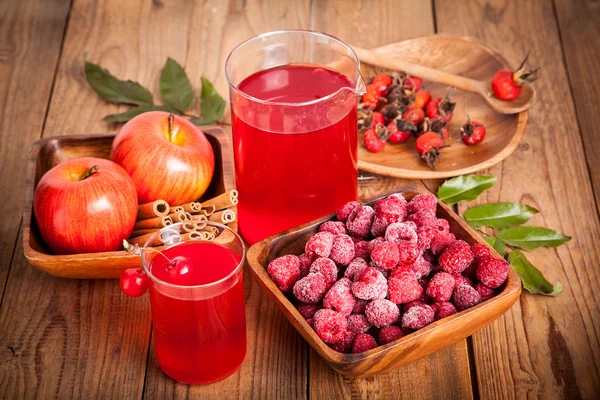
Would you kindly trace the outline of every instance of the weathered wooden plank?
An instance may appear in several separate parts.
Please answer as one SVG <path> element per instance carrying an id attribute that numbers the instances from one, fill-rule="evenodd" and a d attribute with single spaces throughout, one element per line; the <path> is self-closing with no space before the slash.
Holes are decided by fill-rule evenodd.
<path id="1" fill-rule="evenodd" d="M 532 219 L 533 224 L 547 226 L 574 236 L 569 244 L 555 249 L 540 249 L 526 254 L 531 262 L 543 271 L 550 281 L 561 280 L 565 292 L 555 298 L 523 294 L 519 303 L 502 318 L 472 337 L 479 391 L 482 398 L 540 397 L 545 398 L 595 398 L 600 391 L 600 306 L 597 295 L 600 288 L 599 254 L 600 226 L 573 103 L 563 62 L 556 20 L 551 2 L 540 1 L 507 1 L 499 3 L 451 2 L 437 1 L 435 5 L 437 26 L 440 32 L 474 36 L 499 49 L 515 67 L 530 49 L 530 64 L 542 66 L 540 79 L 535 83 L 538 97 L 532 109 L 526 135 L 515 153 L 501 164 L 482 172 L 498 176 L 498 182 L 477 201 L 459 206 L 462 212 L 469 206 L 488 202 L 507 201 L 524 202 L 542 210 Z"/>

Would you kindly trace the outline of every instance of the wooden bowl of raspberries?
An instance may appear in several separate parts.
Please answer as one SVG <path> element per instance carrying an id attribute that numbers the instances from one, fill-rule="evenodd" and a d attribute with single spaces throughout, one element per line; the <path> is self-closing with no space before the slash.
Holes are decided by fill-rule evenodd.
<path id="1" fill-rule="evenodd" d="M 253 275 L 266 292 L 273 298 L 286 317 L 310 345 L 338 372 L 350 377 L 362 377 L 380 373 L 417 360 L 467 337 L 499 317 L 511 307 L 521 294 L 521 283 L 518 276 L 500 255 L 491 248 L 454 212 L 423 187 L 408 185 L 391 194 L 373 200 L 363 205 L 357 202 L 348 203 L 335 213 L 268 238 L 252 246 L 247 255 Z"/>

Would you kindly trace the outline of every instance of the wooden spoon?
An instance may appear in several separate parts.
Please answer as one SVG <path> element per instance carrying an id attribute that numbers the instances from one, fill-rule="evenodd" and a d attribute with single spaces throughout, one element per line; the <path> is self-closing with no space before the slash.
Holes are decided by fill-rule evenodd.
<path id="1" fill-rule="evenodd" d="M 536 92 L 532 86 L 527 84 L 523 85 L 521 93 L 519 97 L 512 101 L 503 101 L 496 98 L 491 91 L 491 78 L 489 79 L 478 81 L 435 69 L 415 64 L 405 61 L 400 58 L 383 57 L 379 56 L 376 52 L 352 46 L 361 62 L 392 70 L 403 71 L 407 73 L 424 79 L 460 89 L 466 91 L 477 93 L 484 99 L 492 109 L 499 113 L 506 114 L 515 114 L 531 108 Z"/>

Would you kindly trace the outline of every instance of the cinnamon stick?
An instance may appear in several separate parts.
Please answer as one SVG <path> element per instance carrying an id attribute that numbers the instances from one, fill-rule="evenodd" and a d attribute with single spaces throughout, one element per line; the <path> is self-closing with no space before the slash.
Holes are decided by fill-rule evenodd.
<path id="1" fill-rule="evenodd" d="M 138 208 L 137 220 L 141 220 L 146 219 L 158 217 L 163 217 L 169 214 L 170 208 L 166 201 L 162 200 L 156 200 L 156 201 L 139 205 Z"/>
<path id="2" fill-rule="evenodd" d="M 194 214 L 196 215 L 192 215 L 191 218 L 194 221 L 199 221 L 199 222 L 203 221 L 207 221 L 208 219 L 208 217 L 206 215 L 202 214 Z"/>
<path id="3" fill-rule="evenodd" d="M 137 221 L 134 227 L 134 231 L 145 229 L 159 229 L 172 224 L 173 220 L 168 216 L 162 217 L 156 217 Z"/>
<path id="4" fill-rule="evenodd" d="M 183 211 L 182 211 L 174 213 L 168 215 L 174 222 L 185 222 L 190 221 L 192 220 L 191 215 L 190 213 Z"/>
<path id="5" fill-rule="evenodd" d="M 215 211 L 219 211 L 233 206 L 237 205 L 239 201 L 238 198 L 238 190 L 233 189 L 213 198 L 203 202 L 201 207 L 205 208 L 212 205 L 215 207 Z"/>
<path id="6" fill-rule="evenodd" d="M 209 216 L 213 214 L 216 210 L 216 207 L 213 205 L 209 205 L 207 206 L 203 204 L 202 207 L 203 207 L 200 211 L 200 213 L 205 214 L 203 215 Z"/>
<path id="7" fill-rule="evenodd" d="M 183 230 L 187 232 L 192 232 L 198 230 L 196 221 L 188 221 L 190 222 L 183 223 L 182 226 Z"/>
<path id="8" fill-rule="evenodd" d="M 201 230 L 207 232 L 212 233 L 215 237 L 218 236 L 219 232 L 219 229 L 213 226 L 206 226 L 201 229 Z"/>
<path id="9" fill-rule="evenodd" d="M 170 215 L 171 214 L 182 212 L 186 210 L 181 206 L 174 206 L 176 207 L 171 207 L 170 211 Z"/>
<path id="10" fill-rule="evenodd" d="M 236 217 L 236 216 L 235 212 L 229 209 L 225 209 L 225 210 L 220 211 L 213 214 L 209 217 L 209 221 L 225 224 L 235 221 Z"/>
<path id="11" fill-rule="evenodd" d="M 227 226 L 231 229 L 236 232 L 238 232 L 238 221 L 236 217 L 236 220 L 233 221 L 227 224 Z"/>
<path id="12" fill-rule="evenodd" d="M 200 211 L 202 207 L 202 204 L 198 202 L 191 202 L 175 207 L 174 206 L 174 210 L 183 211 L 190 213 L 196 213 Z"/>
<path id="13" fill-rule="evenodd" d="M 234 234 L 230 231 L 229 230 L 225 230 L 212 241 L 215 243 L 226 245 L 231 244 L 236 238 Z"/>
<path id="14" fill-rule="evenodd" d="M 181 236 L 182 239 L 185 240 L 204 240 L 203 237 L 202 232 L 199 232 L 195 231 L 193 232 L 189 232 L 182 235 Z"/>

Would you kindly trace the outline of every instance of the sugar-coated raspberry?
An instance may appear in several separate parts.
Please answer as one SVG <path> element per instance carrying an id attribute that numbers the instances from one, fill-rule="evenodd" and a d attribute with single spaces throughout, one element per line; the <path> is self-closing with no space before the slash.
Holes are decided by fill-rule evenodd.
<path id="1" fill-rule="evenodd" d="M 419 283 L 414 272 L 410 268 L 399 267 L 392 271 L 388 281 L 388 296 L 391 301 L 396 304 L 406 303 L 418 299 L 423 292 L 423 289 Z"/>
<path id="2" fill-rule="evenodd" d="M 309 325 L 310 326 L 314 329 L 314 318 L 308 318 L 310 319 L 306 319 L 306 321 Z"/>
<path id="3" fill-rule="evenodd" d="M 406 216 L 407 212 L 407 206 L 406 202 L 397 197 L 390 197 L 377 201 L 374 206 L 374 209 L 377 217 L 387 222 L 388 224 L 396 222 L 402 222 Z"/>
<path id="4" fill-rule="evenodd" d="M 455 287 L 452 299 L 454 304 L 458 310 L 464 310 L 478 304 L 482 301 L 481 296 L 474 288 L 468 285 L 462 284 Z"/>
<path id="5" fill-rule="evenodd" d="M 396 242 L 399 256 L 398 258 L 399 264 L 410 264 L 416 261 L 420 253 L 420 252 L 416 244 L 410 242 L 405 240 L 400 240 Z"/>
<path id="6" fill-rule="evenodd" d="M 267 271 L 270 276 L 279 289 L 283 292 L 287 292 L 291 290 L 296 282 L 300 279 L 300 259 L 294 255 L 286 255 L 275 259 L 270 262 L 267 268 Z"/>
<path id="7" fill-rule="evenodd" d="M 400 257 L 399 252 L 398 245 L 392 242 L 383 242 L 375 247 L 372 251 L 370 256 L 374 264 L 385 269 L 391 270 L 391 269 L 395 268 L 398 263 Z"/>
<path id="8" fill-rule="evenodd" d="M 357 313 L 357 314 L 366 312 L 365 311 L 367 303 L 370 301 L 356 298 L 355 303 L 354 310 L 353 308 L 353 313 Z"/>
<path id="9" fill-rule="evenodd" d="M 449 316 L 457 313 L 457 309 L 452 303 L 448 302 L 439 302 L 437 303 L 433 303 L 431 306 L 435 313 L 434 319 L 436 321 Z"/>
<path id="10" fill-rule="evenodd" d="M 401 223 L 393 223 L 388 226 L 385 233 L 385 240 L 398 243 L 400 240 L 407 241 L 416 245 L 418 241 L 418 236 L 416 230 L 412 226 L 405 222 Z"/>
<path id="11" fill-rule="evenodd" d="M 350 353 L 352 349 L 352 345 L 355 338 L 357 334 L 347 329 L 342 340 L 337 343 L 330 344 L 330 347 L 334 350 L 343 353 Z"/>
<path id="12" fill-rule="evenodd" d="M 337 343 L 343 340 L 347 329 L 347 321 L 345 316 L 335 311 L 328 309 L 321 309 L 314 314 L 314 329 L 318 336 L 326 343 Z"/>
<path id="13" fill-rule="evenodd" d="M 437 302 L 441 302 L 450 300 L 454 291 L 455 281 L 454 277 L 452 275 L 445 272 L 439 272 L 433 276 L 429 282 L 426 292 L 427 295 L 432 298 Z"/>
<path id="14" fill-rule="evenodd" d="M 435 213 L 428 210 L 421 210 L 413 214 L 409 214 L 407 217 L 407 220 L 415 223 L 418 228 L 429 225 L 435 225 L 437 221 Z"/>
<path id="15" fill-rule="evenodd" d="M 403 305 L 402 306 L 402 310 L 404 313 L 408 311 L 411 307 L 419 305 L 424 305 L 428 304 L 426 303 L 420 298 L 421 299 L 414 300 Z"/>
<path id="16" fill-rule="evenodd" d="M 439 233 L 437 229 L 434 225 L 427 225 L 429 226 L 424 226 L 418 229 L 418 238 L 417 247 L 421 252 L 426 250 L 430 248 L 430 245 L 433 238 Z"/>
<path id="17" fill-rule="evenodd" d="M 368 320 L 365 314 L 352 314 L 347 317 L 348 329 L 352 331 L 357 334 L 365 333 L 369 330 L 372 325 Z"/>
<path id="18" fill-rule="evenodd" d="M 353 343 L 352 348 L 352 353 L 359 353 L 367 351 L 379 346 L 373 336 L 365 333 L 356 336 Z"/>
<path id="19" fill-rule="evenodd" d="M 370 241 L 369 242 L 369 251 L 370 249 L 369 255 L 370 257 L 370 252 L 372 252 L 374 248 L 381 244 L 382 243 L 387 242 L 385 241 L 387 240 L 382 237 L 377 237 Z"/>
<path id="20" fill-rule="evenodd" d="M 334 283 L 331 288 L 326 294 L 323 299 L 323 308 L 332 309 L 340 313 L 345 316 L 347 316 L 351 314 L 355 304 L 355 299 L 351 289 L 352 282 L 346 278 L 342 278 Z"/>
<path id="21" fill-rule="evenodd" d="M 381 328 L 378 334 L 379 344 L 382 345 L 392 342 L 406 335 L 404 333 L 399 326 L 390 325 L 385 327 Z"/>
<path id="22" fill-rule="evenodd" d="M 427 210 L 435 214 L 437 207 L 437 200 L 436 196 L 430 193 L 423 193 L 415 196 L 409 201 L 407 209 L 409 214 L 413 214 L 418 212 L 422 210 Z"/>
<path id="23" fill-rule="evenodd" d="M 293 288 L 293 293 L 296 298 L 302 302 L 307 303 L 317 303 L 321 301 L 327 290 L 328 285 L 325 277 L 320 273 L 309 273 L 307 276 L 297 281 Z"/>
<path id="24" fill-rule="evenodd" d="M 473 278 L 477 277 L 476 276 L 476 272 L 479 259 L 478 257 L 474 257 L 472 262 L 469 265 L 469 266 L 462 271 L 462 275 Z"/>
<path id="25" fill-rule="evenodd" d="M 362 240 L 355 243 L 354 247 L 355 251 L 355 256 L 356 258 L 360 258 L 364 260 L 368 260 L 370 256 L 370 242 Z"/>
<path id="26" fill-rule="evenodd" d="M 419 255 L 415 261 L 411 264 L 409 264 L 411 269 L 415 272 L 416 279 L 426 278 L 430 273 L 432 269 L 432 264 L 425 260 L 423 256 Z"/>
<path id="27" fill-rule="evenodd" d="M 474 287 L 476 291 L 480 294 L 482 301 L 485 301 L 493 297 L 495 293 L 494 294 L 494 289 L 488 287 L 479 281 Z"/>
<path id="28" fill-rule="evenodd" d="M 345 225 L 343 222 L 337 221 L 325 221 L 319 228 L 319 232 L 329 232 L 335 235 L 343 234 L 347 234 L 347 230 Z"/>
<path id="29" fill-rule="evenodd" d="M 368 267 L 367 263 L 364 259 L 360 258 L 356 258 L 350 262 L 344 273 L 344 277 L 349 279 L 352 281 L 357 281 L 360 276 L 364 270 L 364 269 Z"/>
<path id="30" fill-rule="evenodd" d="M 331 287 L 337 280 L 338 271 L 337 267 L 333 261 L 327 258 L 317 258 L 313 263 L 310 268 L 309 273 L 320 273 L 326 278 L 327 288 Z"/>
<path id="31" fill-rule="evenodd" d="M 437 260 L 433 254 L 430 250 L 425 250 L 422 255 L 422 256 L 426 262 L 433 263 Z"/>
<path id="32" fill-rule="evenodd" d="M 339 264 L 343 265 L 347 265 L 354 259 L 355 255 L 355 245 L 350 236 L 344 234 L 340 234 L 335 237 L 331 251 L 330 256 L 329 254 L 330 259 Z"/>
<path id="33" fill-rule="evenodd" d="M 477 257 L 490 256 L 491 252 L 489 246 L 479 243 L 475 243 L 471 245 L 471 250 L 474 254 L 476 258 Z"/>
<path id="34" fill-rule="evenodd" d="M 442 218 L 438 218 L 435 224 L 436 228 L 437 228 L 438 232 L 444 232 L 449 233 L 450 231 L 450 226 L 448 221 Z"/>
<path id="35" fill-rule="evenodd" d="M 386 280 L 388 279 L 391 272 L 391 270 L 389 270 L 374 264 L 372 260 L 369 264 L 370 267 L 378 271 L 383 275 Z"/>
<path id="36" fill-rule="evenodd" d="M 419 305 L 416 305 L 407 310 L 403 315 L 401 321 L 401 325 L 403 330 L 411 330 L 413 331 L 418 330 L 426 326 L 434 321 L 434 310 L 428 305 L 423 304 Z"/>
<path id="37" fill-rule="evenodd" d="M 302 316 L 306 319 L 312 318 L 317 311 L 323 308 L 321 304 L 319 303 L 302 303 L 298 306 L 298 310 Z"/>
<path id="38" fill-rule="evenodd" d="M 361 204 L 357 201 L 352 201 L 347 203 L 338 210 L 336 216 L 338 221 L 342 222 L 346 222 L 351 213 L 361 206 Z"/>
<path id="39" fill-rule="evenodd" d="M 370 323 L 378 327 L 388 326 L 394 323 L 399 319 L 400 313 L 398 306 L 389 300 L 385 299 L 376 299 L 367 304 L 365 311 L 365 315 Z"/>
<path id="40" fill-rule="evenodd" d="M 456 241 L 454 234 L 447 232 L 438 232 L 432 239 L 430 243 L 430 248 L 431 252 L 435 255 L 439 255 L 450 245 Z"/>
<path id="41" fill-rule="evenodd" d="M 382 217 L 380 217 L 376 214 L 373 220 L 373 222 L 371 226 L 371 232 L 372 236 L 377 237 L 382 236 L 384 235 L 386 230 L 390 223 L 388 222 L 386 218 Z"/>
<path id="42" fill-rule="evenodd" d="M 304 252 L 306 253 L 302 253 L 299 257 L 300 265 L 300 273 L 301 277 L 304 277 L 309 273 L 310 267 L 314 261 L 315 261 L 318 256 L 315 254 L 311 252 Z"/>
<path id="43" fill-rule="evenodd" d="M 395 193 L 388 196 L 390 198 L 395 198 L 401 201 L 405 204 L 407 204 L 407 201 L 402 193 Z"/>
<path id="44" fill-rule="evenodd" d="M 469 244 L 462 240 L 457 240 L 446 248 L 439 257 L 438 263 L 444 271 L 453 274 L 459 274 L 468 267 L 474 258 L 474 255 L 470 248 Z"/>
<path id="45" fill-rule="evenodd" d="M 318 232 L 307 241 L 305 249 L 306 252 L 313 252 L 320 257 L 329 257 L 335 236 L 335 235 L 329 232 Z"/>
<path id="46" fill-rule="evenodd" d="M 509 264 L 503 259 L 495 258 L 491 256 L 485 256 L 480 258 L 477 265 L 476 274 L 477 279 L 490 288 L 497 288 L 503 284 L 506 280 L 508 273 Z"/>
<path id="47" fill-rule="evenodd" d="M 370 232 L 371 225 L 375 215 L 375 212 L 372 207 L 364 205 L 358 208 L 353 212 L 351 213 L 346 222 L 346 226 L 350 234 L 360 237 L 367 237 Z"/>
<path id="48" fill-rule="evenodd" d="M 467 277 L 463 275 L 457 274 L 453 274 L 453 276 L 455 280 L 455 287 L 461 285 L 463 285 L 474 286 L 473 282 Z"/>
<path id="49" fill-rule="evenodd" d="M 357 280 L 352 284 L 352 291 L 355 296 L 360 299 L 367 300 L 386 298 L 388 287 L 386 279 L 380 272 L 370 267 L 366 267 Z"/>

